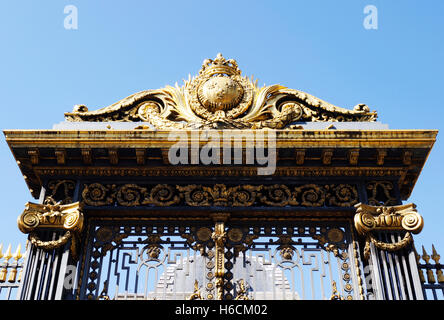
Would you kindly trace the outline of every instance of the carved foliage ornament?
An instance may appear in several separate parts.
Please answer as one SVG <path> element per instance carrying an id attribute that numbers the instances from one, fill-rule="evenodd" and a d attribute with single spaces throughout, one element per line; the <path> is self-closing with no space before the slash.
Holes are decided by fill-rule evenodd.
<path id="1" fill-rule="evenodd" d="M 51 250 L 59 247 L 65 244 L 72 237 L 71 248 L 72 257 L 76 257 L 77 236 L 82 231 L 84 218 L 81 212 L 81 206 L 79 202 L 63 205 L 59 203 L 55 203 L 50 197 L 44 204 L 27 203 L 23 212 L 18 218 L 18 227 L 23 233 L 28 234 L 31 242 L 38 247 L 47 250 Z M 64 231 L 64 235 L 55 240 L 47 241 L 42 241 L 37 234 L 37 230 L 49 229 L 57 231 Z"/>
<path id="2" fill-rule="evenodd" d="M 226 59 L 219 53 L 215 59 L 206 59 L 197 77 L 189 78 L 182 87 L 176 86 L 168 86 L 163 89 L 143 91 L 132 95 L 109 106 L 95 111 L 89 111 L 85 105 L 75 105 L 73 112 L 65 113 L 65 118 L 69 121 L 142 121 L 150 123 L 155 129 L 205 129 L 238 128 L 247 129 L 268 128 L 277 129 L 292 128 L 292 123 L 303 121 L 376 121 L 376 112 L 371 112 L 367 105 L 361 104 L 356 105 L 353 110 L 343 109 L 303 92 L 278 85 L 265 86 L 261 88 L 257 87 L 257 83 L 246 77 L 242 76 L 236 61 L 232 59 Z"/>
<path id="3" fill-rule="evenodd" d="M 153 186 L 145 186 L 133 184 L 117 185 L 103 185 L 98 183 L 86 184 L 81 194 L 85 205 L 96 206 L 116 205 L 125 206 L 142 206 L 146 205 L 165 206 L 177 205 L 200 206 L 226 206 L 245 207 L 257 205 L 264 205 L 281 207 L 285 206 L 322 207 L 349 207 L 358 203 L 358 194 L 356 186 L 347 184 L 337 184 L 326 185 L 306 184 L 293 187 L 285 185 L 262 185 L 256 186 L 250 185 L 228 186 L 224 184 L 216 184 L 212 186 L 196 185 L 176 185 L 160 184 Z"/>
<path id="4" fill-rule="evenodd" d="M 418 213 L 414 204 L 410 204 L 395 206 L 371 206 L 360 203 L 355 206 L 357 209 L 354 219 L 355 228 L 359 234 L 366 237 L 366 245 L 364 249 L 364 257 L 368 259 L 370 252 L 370 243 L 373 243 L 378 249 L 389 251 L 396 251 L 401 249 L 412 243 L 412 238 L 411 233 L 416 234 L 422 230 L 424 222 L 422 216 Z M 406 231 L 402 240 L 394 243 L 386 243 L 375 238 L 373 231 Z"/>

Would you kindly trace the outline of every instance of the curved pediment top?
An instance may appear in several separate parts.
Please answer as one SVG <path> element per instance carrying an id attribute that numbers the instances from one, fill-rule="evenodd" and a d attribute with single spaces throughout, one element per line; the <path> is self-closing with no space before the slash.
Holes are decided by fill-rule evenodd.
<path id="1" fill-rule="evenodd" d="M 67 121 L 139 121 L 148 122 L 158 129 L 221 129 L 225 128 L 256 129 L 264 128 L 277 129 L 291 129 L 297 122 L 340 121 L 375 121 L 377 117 L 377 112 L 371 112 L 368 106 L 360 103 L 350 110 L 336 106 L 304 92 L 279 85 L 266 86 L 259 88 L 256 82 L 242 75 L 237 63 L 234 59 L 226 59 L 219 53 L 215 59 L 205 59 L 198 75 L 185 81 L 183 86 L 167 86 L 161 89 L 138 92 L 111 105 L 94 111 L 89 111 L 85 105 L 76 105 L 73 111 L 64 115 Z"/>

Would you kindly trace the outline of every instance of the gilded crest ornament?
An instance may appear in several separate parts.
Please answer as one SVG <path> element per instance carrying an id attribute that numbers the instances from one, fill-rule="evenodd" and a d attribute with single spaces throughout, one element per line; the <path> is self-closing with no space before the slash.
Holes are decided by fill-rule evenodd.
<path id="1" fill-rule="evenodd" d="M 76 105 L 71 113 L 65 113 L 65 118 L 69 121 L 140 121 L 147 122 L 153 127 L 142 125 L 136 129 L 159 129 L 163 130 L 192 129 L 259 129 L 263 128 L 276 129 L 292 129 L 297 122 L 316 121 L 375 121 L 377 116 L 376 112 L 370 112 L 369 107 L 364 104 L 358 104 L 351 110 L 340 108 L 304 92 L 279 85 L 273 85 L 260 87 L 251 79 L 242 75 L 237 63 L 234 59 L 225 59 L 220 53 L 213 59 L 205 59 L 198 75 L 185 81 L 183 86 L 167 86 L 162 89 L 142 91 L 132 95 L 109 106 L 95 111 L 89 111 L 85 105 Z"/>
<path id="2" fill-rule="evenodd" d="M 190 104 L 193 111 L 202 118 L 208 121 L 221 121 L 224 119 L 234 119 L 246 111 L 247 111 L 253 100 L 253 85 L 248 79 L 241 76 L 241 73 L 236 62 L 232 59 L 227 60 L 219 53 L 214 60 L 210 59 L 205 60 L 198 77 L 192 80 L 187 88 L 187 93 L 190 98 Z"/>

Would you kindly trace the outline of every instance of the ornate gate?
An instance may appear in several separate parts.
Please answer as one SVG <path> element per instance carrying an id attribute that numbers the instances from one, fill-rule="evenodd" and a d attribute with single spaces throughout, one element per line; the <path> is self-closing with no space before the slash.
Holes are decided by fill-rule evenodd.
<path id="1" fill-rule="evenodd" d="M 363 291 L 358 251 L 351 235 L 349 222 L 345 221 L 330 222 L 307 220 L 281 221 L 260 221 L 250 222 L 229 220 L 229 214 L 212 214 L 213 221 L 142 221 L 137 222 L 126 220 L 119 221 L 91 220 L 88 244 L 86 251 L 78 295 L 79 299 L 228 299 L 279 299 L 328 299 L 332 298 L 359 299 Z"/>
<path id="2" fill-rule="evenodd" d="M 401 205 L 409 197 L 436 139 L 436 130 L 389 130 L 388 126 L 376 121 L 377 114 L 364 104 L 358 104 L 352 110 L 339 107 L 304 92 L 279 85 L 259 86 L 241 73 L 236 61 L 219 55 L 214 59 L 206 59 L 197 75 L 180 86 L 138 92 L 107 107 L 91 111 L 84 105 L 76 105 L 73 111 L 65 114 L 65 122 L 55 125 L 52 130 L 5 130 L 7 141 L 32 194 L 40 202 L 27 204 L 19 220 L 20 231 L 29 234 L 30 245 L 27 250 L 18 297 L 22 299 L 225 299 L 424 299 L 412 245 L 413 235 L 422 230 L 422 218 L 412 205 Z"/>

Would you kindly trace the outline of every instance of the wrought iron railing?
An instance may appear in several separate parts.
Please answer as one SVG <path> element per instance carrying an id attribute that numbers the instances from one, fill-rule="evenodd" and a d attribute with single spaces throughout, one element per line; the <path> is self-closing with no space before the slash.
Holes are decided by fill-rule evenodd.
<path id="1" fill-rule="evenodd" d="M 444 276 L 443 271 L 444 265 L 440 263 L 440 257 L 435 248 L 432 244 L 432 255 L 428 254 L 422 245 L 422 253 L 421 257 L 416 251 L 416 257 L 418 265 L 420 280 L 421 280 L 424 294 L 424 299 L 429 300 L 444 300 Z M 421 264 L 421 258 L 425 262 Z M 430 259 L 431 260 L 435 263 L 431 263 Z"/>
<path id="2" fill-rule="evenodd" d="M 22 247 L 19 243 L 14 253 L 10 244 L 5 250 L 2 243 L 0 246 L 0 300 L 13 300 L 17 299 L 17 295 L 21 280 L 25 257 L 25 255 L 22 251 Z M 429 300 L 444 300 L 444 272 L 443 274 L 444 265 L 440 263 L 440 256 L 432 244 L 431 256 L 422 245 L 422 253 L 418 254 L 416 250 L 415 251 L 418 266 L 419 276 L 422 284 L 424 295 L 424 299 Z"/>
<path id="3" fill-rule="evenodd" d="M 17 292 L 19 287 L 22 275 L 23 266 L 23 262 L 25 257 L 22 251 L 21 244 L 18 245 L 14 253 L 12 253 L 10 243 L 5 252 L 3 252 L 3 244 L 0 244 L 0 300 L 15 300 L 17 296 Z"/>

